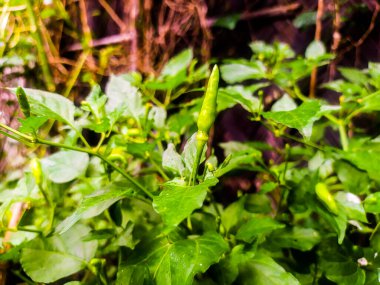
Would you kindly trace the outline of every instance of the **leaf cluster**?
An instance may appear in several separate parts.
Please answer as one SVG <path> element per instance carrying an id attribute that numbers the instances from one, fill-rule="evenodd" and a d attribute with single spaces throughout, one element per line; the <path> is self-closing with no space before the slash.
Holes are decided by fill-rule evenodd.
<path id="1" fill-rule="evenodd" d="M 39 158 L 41 168 L 37 171 L 27 166 L 22 173 L 7 174 L 0 185 L 0 220 L 3 236 L 1 261 L 20 265 L 11 272 L 29 283 L 82 284 L 356 284 L 378 284 L 378 253 L 380 198 L 378 194 L 380 149 L 377 134 L 371 134 L 354 122 L 364 115 L 376 122 L 379 109 L 379 65 L 372 62 L 366 70 L 340 68 L 343 79 L 322 85 L 341 94 L 339 105 L 333 105 L 322 99 L 310 99 L 303 95 L 299 84 L 314 68 L 327 64 L 331 58 L 320 42 L 312 42 L 304 56 L 296 56 L 289 46 L 279 43 L 252 42 L 252 59 L 228 59 L 220 66 L 224 87 L 218 93 L 218 113 L 240 104 L 247 112 L 250 120 L 258 122 L 284 144 L 283 148 L 260 141 L 230 141 L 219 144 L 225 155 L 217 158 L 210 144 L 202 155 L 195 183 L 189 183 L 196 157 L 196 121 L 203 99 L 197 95 L 203 88 L 209 69 L 207 65 L 199 67 L 189 48 L 169 61 L 158 78 L 144 78 L 138 73 L 111 76 L 104 91 L 96 84 L 79 107 L 61 95 L 33 89 L 24 89 L 30 108 L 30 116 L 20 119 L 21 126 L 17 131 L 1 123 L 0 132 L 29 145 L 32 151 L 30 157 Z M 237 190 L 236 200 L 223 203 L 216 198 L 227 194 L 224 180 L 240 170 L 252 174 L 251 191 Z M 265 103 L 270 94 L 268 87 L 276 87 L 282 95 L 269 105 Z M 270 151 L 279 157 L 277 163 L 265 158 L 264 153 Z M 326 133 L 333 131 L 340 143 L 331 144 Z M 22 216 L 17 225 L 9 226 L 16 213 Z M 84 133 L 93 133 L 96 141 L 88 141 Z M 53 124 L 58 131 L 45 134 Z M 21 205 L 23 210 L 17 212 L 15 205 Z"/>

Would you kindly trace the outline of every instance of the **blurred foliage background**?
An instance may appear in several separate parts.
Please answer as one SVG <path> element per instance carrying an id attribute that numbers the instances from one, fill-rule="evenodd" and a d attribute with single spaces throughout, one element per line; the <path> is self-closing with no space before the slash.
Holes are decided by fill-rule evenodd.
<path id="1" fill-rule="evenodd" d="M 379 3 L 375 0 L 356 1 L 352 0 L 300 0 L 296 1 L 280 0 L 261 1 L 241 0 L 222 1 L 217 0 L 69 0 L 0 0 L 0 87 L 26 86 L 55 91 L 78 102 L 94 83 L 105 83 L 109 75 L 136 70 L 147 77 L 157 75 L 169 58 L 187 47 L 192 47 L 196 58 L 203 62 L 225 58 L 246 57 L 250 55 L 249 43 L 255 40 L 270 42 L 278 41 L 287 43 L 298 53 L 303 53 L 310 42 L 315 39 L 323 41 L 335 58 L 330 65 L 314 72 L 302 85 L 304 93 L 314 97 L 317 84 L 338 78 L 337 65 L 353 66 L 361 68 L 367 66 L 368 61 L 376 61 L 379 57 Z M 23 164 L 22 149 L 2 139 L 0 143 L 0 173 Z M 1 120 L 10 125 L 16 125 L 16 104 L 13 97 L 2 88 L 0 95 Z M 247 135 L 237 131 L 236 118 L 244 111 L 234 108 L 224 115 L 228 128 L 235 129 L 235 140 Z M 319 90 L 318 96 L 323 96 L 331 101 L 339 100 L 333 91 Z M 276 97 L 277 93 L 274 89 L 271 96 Z M 251 122 L 249 128 L 255 128 Z M 242 131 L 248 127 L 243 125 Z"/>

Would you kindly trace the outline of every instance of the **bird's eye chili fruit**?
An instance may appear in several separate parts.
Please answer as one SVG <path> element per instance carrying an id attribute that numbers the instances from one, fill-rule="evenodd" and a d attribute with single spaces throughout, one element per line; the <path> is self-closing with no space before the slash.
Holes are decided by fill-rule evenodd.
<path id="1" fill-rule="evenodd" d="M 198 131 L 197 135 L 197 139 L 203 141 L 207 141 L 209 132 L 214 123 L 216 116 L 217 102 L 217 98 L 219 79 L 219 68 L 215 65 L 210 76 L 206 91 L 204 100 L 202 104 L 201 110 L 198 117 L 197 123 Z"/>
<path id="2" fill-rule="evenodd" d="M 209 136 L 209 132 L 214 123 L 216 117 L 217 103 L 217 98 L 219 79 L 219 70 L 216 64 L 212 71 L 210 76 L 202 105 L 201 110 L 198 117 L 197 124 L 198 130 L 196 135 L 197 143 L 196 158 L 194 163 L 193 168 L 189 182 L 189 185 L 192 185 L 195 181 L 195 180 L 203 150 L 208 140 Z"/>

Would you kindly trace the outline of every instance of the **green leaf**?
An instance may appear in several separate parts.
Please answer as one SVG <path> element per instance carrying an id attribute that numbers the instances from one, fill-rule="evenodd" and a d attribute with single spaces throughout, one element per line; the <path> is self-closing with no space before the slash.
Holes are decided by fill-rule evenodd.
<path id="1" fill-rule="evenodd" d="M 248 212 L 245 208 L 245 204 L 247 200 L 247 195 L 243 195 L 238 201 L 234 202 L 227 207 L 223 212 L 221 216 L 221 221 L 223 225 L 226 230 L 226 232 L 229 232 L 233 230 L 243 224 L 249 221 L 254 215 L 253 213 Z"/>
<path id="2" fill-rule="evenodd" d="M 106 239 L 110 239 L 116 235 L 116 230 L 112 229 L 103 229 L 99 230 L 94 230 L 92 231 L 87 235 L 82 238 L 83 241 L 99 240 Z"/>
<path id="3" fill-rule="evenodd" d="M 244 264 L 250 260 L 254 257 L 255 253 L 251 251 L 248 251 L 245 249 L 243 244 L 238 244 L 232 249 L 230 253 L 225 256 L 216 266 L 218 275 L 217 273 L 216 277 L 218 282 L 217 284 L 228 285 L 233 283 L 239 274 L 239 268 L 240 264 Z"/>
<path id="4" fill-rule="evenodd" d="M 319 113 L 321 109 L 321 104 L 317 101 L 308 101 L 305 102 L 297 108 L 293 110 L 288 111 L 268 112 L 263 113 L 263 116 L 267 119 L 269 119 L 282 124 L 290 128 L 294 128 L 301 132 L 305 137 L 311 137 L 311 127 L 314 122 L 319 119 L 320 115 Z"/>
<path id="5" fill-rule="evenodd" d="M 271 110 L 273 112 L 285 111 L 289 111 L 293 110 L 297 108 L 297 104 L 295 102 L 289 95 L 285 93 L 282 97 L 273 104 Z"/>
<path id="6" fill-rule="evenodd" d="M 100 133 L 104 133 L 110 130 L 111 126 L 110 121 L 107 117 L 103 117 L 100 122 L 98 122 L 86 125 L 85 127 L 94 131 L 95 132 Z"/>
<path id="7" fill-rule="evenodd" d="M 264 55 L 264 58 L 268 58 L 269 56 L 273 56 L 275 53 L 275 49 L 273 45 L 265 43 L 264 41 L 255 41 L 251 43 L 250 42 L 249 46 L 253 53 L 259 55 Z"/>
<path id="8" fill-rule="evenodd" d="M 105 192 L 97 192 L 85 197 L 79 206 L 74 213 L 61 222 L 56 228 L 56 232 L 61 234 L 64 233 L 72 227 L 75 223 L 81 219 L 88 219 L 97 216 L 103 212 L 116 202 L 133 194 L 133 190 L 129 189 L 118 189 L 113 188 Z"/>
<path id="9" fill-rule="evenodd" d="M 153 282 L 150 282 L 151 280 L 149 269 L 146 265 L 141 264 L 128 266 L 124 264 L 123 264 L 119 267 L 117 275 L 116 284 L 117 285 L 142 285 L 153 284 Z"/>
<path id="10" fill-rule="evenodd" d="M 217 103 L 218 112 L 219 112 L 225 109 L 230 108 L 238 104 L 239 104 L 250 113 L 258 112 L 260 103 L 258 98 L 254 97 L 251 90 L 240 85 L 236 85 L 234 86 L 230 86 L 226 88 L 220 88 L 218 92 Z M 256 90 L 266 86 L 266 83 L 260 83 L 256 85 L 257 89 Z"/>
<path id="11" fill-rule="evenodd" d="M 82 237 L 88 234 L 90 229 L 83 225 L 77 225 L 61 236 L 55 235 L 49 238 L 45 239 L 40 238 L 36 239 L 22 250 L 20 262 L 25 272 L 36 282 L 50 283 L 75 273 L 86 267 L 88 261 L 95 256 L 95 254 L 97 247 L 97 242 L 93 241 L 89 242 L 83 242 Z"/>
<path id="12" fill-rule="evenodd" d="M 366 216 L 366 213 L 362 204 L 361 201 L 360 197 L 352 193 L 340 191 L 335 194 L 335 200 L 342 206 L 345 211 L 348 218 L 351 219 L 361 221 L 367 223 L 368 223 Z"/>
<path id="13" fill-rule="evenodd" d="M 342 244 L 343 241 L 346 233 L 347 225 L 347 217 L 344 211 L 340 211 L 339 210 L 338 215 L 333 214 L 328 211 L 327 212 L 325 207 L 322 207 L 324 208 L 318 206 L 316 209 L 317 213 L 324 219 L 328 222 L 326 223 L 331 226 L 335 231 L 337 235 L 338 239 L 338 244 Z"/>
<path id="14" fill-rule="evenodd" d="M 168 76 L 163 78 L 151 79 L 145 83 L 145 87 L 152 90 L 161 90 L 163 91 L 172 90 L 176 88 L 187 80 L 186 70 L 183 70 L 183 71 L 179 73 L 174 76 Z"/>
<path id="15" fill-rule="evenodd" d="M 48 92 L 34 89 L 23 88 L 27 96 L 30 105 L 31 111 L 35 116 L 44 117 L 62 122 L 72 126 L 74 125 L 74 117 L 75 107 L 73 102 L 62 96 L 55 93 Z M 16 89 L 11 89 L 14 94 Z"/>
<path id="16" fill-rule="evenodd" d="M 170 143 L 169 142 L 167 149 L 163 152 L 162 159 L 162 165 L 164 168 L 182 176 L 183 176 L 185 169 L 185 167 L 183 163 L 181 155 L 180 155 L 176 152 L 174 144 Z"/>
<path id="17" fill-rule="evenodd" d="M 230 30 L 234 30 L 236 26 L 236 25 L 240 18 L 240 14 L 233 14 L 231 15 L 226 15 L 228 16 L 218 18 L 213 24 L 214 27 L 222 27 Z"/>
<path id="18" fill-rule="evenodd" d="M 39 117 L 33 116 L 24 119 L 20 118 L 18 120 L 20 121 L 21 125 L 19 128 L 19 131 L 25 133 L 36 133 L 38 130 L 48 119 L 47 117 Z"/>
<path id="19" fill-rule="evenodd" d="M 247 195 L 247 199 L 245 205 L 245 207 L 249 212 L 254 213 L 270 214 L 272 210 L 271 200 L 267 195 L 260 193 L 252 193 L 254 194 L 249 194 Z"/>
<path id="20" fill-rule="evenodd" d="M 370 183 L 369 178 L 367 173 L 358 169 L 349 163 L 342 161 L 335 161 L 334 167 L 337 173 L 339 179 L 342 183 L 347 191 L 358 195 L 363 194 L 367 194 L 369 190 L 369 185 Z"/>
<path id="21" fill-rule="evenodd" d="M 214 173 L 214 177 L 220 177 L 231 171 L 241 169 L 246 169 L 253 170 L 255 162 L 262 160 L 262 155 L 260 151 L 249 145 L 244 143 L 233 141 L 225 143 L 221 143 L 220 145 L 224 150 L 225 157 L 229 157 L 228 163 L 222 163 Z"/>
<path id="22" fill-rule="evenodd" d="M 272 191 L 278 187 L 278 183 L 272 182 L 265 182 L 265 183 L 261 185 L 260 189 L 260 193 L 264 194 L 268 193 Z"/>
<path id="23" fill-rule="evenodd" d="M 380 111 L 380 91 L 377 91 L 363 98 L 362 101 L 363 111 L 365 112 L 376 111 Z"/>
<path id="24" fill-rule="evenodd" d="M 169 242 L 167 238 L 161 239 L 156 239 L 147 243 L 141 243 L 133 253 L 128 258 L 126 262 L 128 267 L 133 266 L 146 265 L 149 267 L 151 275 L 154 277 L 156 285 L 189 285 L 193 284 L 194 276 L 199 273 L 203 273 L 213 264 L 217 262 L 228 249 L 228 244 L 221 236 L 213 232 L 208 232 L 203 235 L 195 238 L 176 241 L 177 242 Z M 134 283 L 122 283 L 126 285 L 134 285 Z"/>
<path id="25" fill-rule="evenodd" d="M 165 108 L 154 106 L 150 109 L 149 113 L 148 118 L 152 120 L 154 125 L 157 129 L 161 129 L 165 126 L 165 122 L 167 115 Z"/>
<path id="26" fill-rule="evenodd" d="M 169 60 L 165 65 L 161 72 L 160 77 L 173 76 L 174 76 L 183 71 L 189 66 L 191 62 L 193 57 L 193 53 L 192 49 L 188 48 L 190 49 L 186 49 L 180 53 Z"/>
<path id="27" fill-rule="evenodd" d="M 321 87 L 336 91 L 341 93 L 345 96 L 349 98 L 349 97 L 357 95 L 361 95 L 366 94 L 365 90 L 362 86 L 341 80 L 334 80 L 336 81 L 331 81 L 324 84 Z"/>
<path id="28" fill-rule="evenodd" d="M 257 253 L 253 259 L 241 265 L 240 266 L 239 271 L 240 273 L 238 279 L 236 280 L 236 284 L 243 285 L 280 285 L 300 285 L 299 281 L 291 274 L 285 271 L 283 267 L 278 264 L 270 257 L 261 253 Z"/>
<path id="29" fill-rule="evenodd" d="M 167 226 L 171 227 L 175 227 L 183 220 L 189 216 L 196 209 L 201 207 L 205 198 L 209 188 L 217 184 L 218 180 L 215 178 L 211 178 L 200 184 L 195 186 L 186 186 L 173 183 L 165 183 L 163 189 L 159 196 L 155 196 L 153 200 L 153 207 L 160 215 Z"/>
<path id="30" fill-rule="evenodd" d="M 104 116 L 105 106 L 108 97 L 103 94 L 99 85 L 94 85 L 92 88 L 90 93 L 86 98 L 85 102 L 87 102 L 89 106 L 85 105 L 83 101 L 82 104 L 82 109 L 94 113 L 94 114 L 97 118 L 101 118 Z"/>
<path id="31" fill-rule="evenodd" d="M 271 246 L 275 246 L 281 248 L 292 248 L 297 249 L 303 251 L 308 251 L 312 249 L 316 245 L 320 242 L 321 238 L 319 234 L 316 230 L 309 228 L 303 228 L 297 226 L 283 229 L 279 229 L 273 232 L 268 239 L 268 241 Z"/>
<path id="32" fill-rule="evenodd" d="M 321 41 L 312 41 L 307 48 L 305 52 L 305 55 L 306 59 L 316 59 L 326 54 L 326 49 L 324 45 Z"/>
<path id="33" fill-rule="evenodd" d="M 264 217 L 256 216 L 258 217 L 254 217 L 246 223 L 241 226 L 237 232 L 236 237 L 236 239 L 245 241 L 246 242 L 250 243 L 259 235 L 264 235 L 268 234 L 274 230 L 285 227 L 285 225 L 278 222 L 272 218 L 268 217 Z"/>
<path id="34" fill-rule="evenodd" d="M 349 81 L 356 84 L 366 86 L 368 83 L 369 79 L 367 75 L 362 71 L 355 68 L 341 67 L 338 68 L 338 69 L 342 76 Z"/>
<path id="35" fill-rule="evenodd" d="M 89 161 L 89 157 L 87 153 L 78 152 L 69 150 L 71 151 L 60 151 L 48 157 L 41 160 L 42 167 L 44 172 L 50 180 L 56 183 L 65 183 L 70 181 L 78 177 L 84 173 L 87 168 Z"/>
<path id="36" fill-rule="evenodd" d="M 117 109 L 121 109 L 123 110 L 122 114 L 125 116 L 134 118 L 137 122 L 138 120 L 145 115 L 145 107 L 144 107 L 141 94 L 136 87 L 132 86 L 130 82 L 122 75 L 118 76 L 112 74 L 106 86 L 106 94 L 108 98 L 106 105 L 106 109 L 107 113 L 111 113 Z"/>
<path id="37" fill-rule="evenodd" d="M 197 144 L 196 133 L 194 133 L 186 143 L 184 147 L 184 149 L 181 155 L 185 166 L 186 171 L 188 175 L 192 172 L 193 166 L 195 162 L 196 158 L 197 150 Z M 204 147 L 200 161 L 201 164 L 204 161 L 205 157 L 206 147 Z"/>
<path id="38" fill-rule="evenodd" d="M 380 181 L 380 175 L 379 177 L 380 169 L 380 163 L 379 165 L 380 157 L 380 152 L 374 149 L 370 149 L 364 150 L 353 150 L 349 152 L 345 152 L 343 156 L 344 156 L 344 158 L 348 160 L 360 169 L 364 170 L 368 173 L 369 177 L 377 181 Z"/>
<path id="39" fill-rule="evenodd" d="M 297 28 L 303 28 L 308 26 L 315 25 L 316 21 L 316 16 L 317 12 L 315 11 L 308 11 L 310 12 L 305 12 L 298 15 L 293 21 L 293 25 Z"/>
<path id="40" fill-rule="evenodd" d="M 284 60 L 285 59 L 293 58 L 295 55 L 294 51 L 292 50 L 288 44 L 277 42 L 272 43 L 274 44 L 268 44 L 263 41 L 255 41 L 251 43 L 250 42 L 249 46 L 254 54 L 262 61 L 263 60 L 270 60 L 270 62 L 276 62 L 276 61 L 280 62 Z"/>
<path id="41" fill-rule="evenodd" d="M 233 63 L 229 64 L 225 64 L 221 66 L 221 72 L 223 80 L 229 83 L 238 83 L 248 79 L 261 79 L 265 78 L 266 74 L 266 69 L 262 62 L 258 61 L 254 61 L 256 62 L 252 62 L 245 64 Z"/>
<path id="42" fill-rule="evenodd" d="M 337 284 L 342 285 L 363 285 L 365 282 L 365 271 L 360 268 L 356 258 L 352 254 L 351 249 L 345 244 L 338 246 L 333 238 L 328 238 L 321 243 L 319 255 L 320 257 L 320 266 L 326 277 Z"/>
<path id="43" fill-rule="evenodd" d="M 377 214 L 380 213 L 380 192 L 376 192 L 369 195 L 368 195 L 364 201 L 364 207 L 366 212 Z"/>

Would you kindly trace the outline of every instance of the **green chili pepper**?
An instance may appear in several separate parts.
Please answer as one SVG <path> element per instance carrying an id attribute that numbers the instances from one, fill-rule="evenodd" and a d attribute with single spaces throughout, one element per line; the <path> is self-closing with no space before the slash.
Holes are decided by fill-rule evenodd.
<path id="1" fill-rule="evenodd" d="M 16 95 L 22 112 L 26 118 L 30 117 L 30 106 L 25 92 L 22 87 L 17 87 L 16 91 Z"/>
<path id="2" fill-rule="evenodd" d="M 329 191 L 326 184 L 322 182 L 320 182 L 316 184 L 315 189 L 316 194 L 318 198 L 327 208 L 330 212 L 336 215 L 338 215 L 338 208 L 333 196 Z"/>
<path id="3" fill-rule="evenodd" d="M 214 123 L 216 116 L 217 102 L 217 98 L 219 79 L 219 70 L 216 64 L 211 73 L 207 87 L 204 100 L 202 104 L 201 110 L 198 117 L 197 124 L 198 129 L 196 137 L 197 141 L 197 149 L 196 158 L 194 162 L 192 173 L 189 181 L 189 185 L 192 185 L 195 181 L 195 180 L 203 150 L 208 140 L 209 136 L 209 132 L 211 128 Z"/>
<path id="4" fill-rule="evenodd" d="M 217 98 L 219 79 L 219 68 L 215 65 L 210 76 L 203 103 L 198 118 L 197 123 L 198 131 L 197 135 L 197 139 L 203 141 L 208 141 L 208 136 L 210 129 L 214 123 L 216 116 L 217 102 Z"/>

